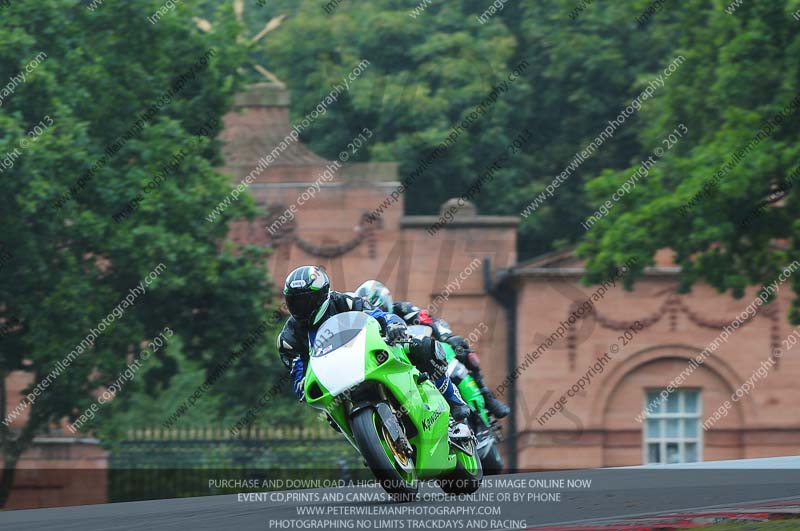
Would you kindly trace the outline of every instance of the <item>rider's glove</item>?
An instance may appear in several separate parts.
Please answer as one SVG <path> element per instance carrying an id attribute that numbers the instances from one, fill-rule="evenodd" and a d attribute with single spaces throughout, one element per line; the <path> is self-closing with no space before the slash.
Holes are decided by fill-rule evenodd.
<path id="1" fill-rule="evenodd" d="M 300 402 L 304 402 L 305 400 L 304 388 L 305 384 L 305 376 L 300 381 L 296 382 L 294 387 L 294 391 L 298 398 Z"/>
<path id="2" fill-rule="evenodd" d="M 404 340 L 407 336 L 407 328 L 404 324 L 390 323 L 387 328 L 386 332 L 386 336 L 390 343 L 398 342 Z"/>
<path id="3" fill-rule="evenodd" d="M 291 375 L 293 379 L 293 391 L 301 402 L 305 399 L 304 391 L 305 377 L 305 370 L 304 363 L 301 357 L 298 357 L 293 360 L 291 370 Z"/>

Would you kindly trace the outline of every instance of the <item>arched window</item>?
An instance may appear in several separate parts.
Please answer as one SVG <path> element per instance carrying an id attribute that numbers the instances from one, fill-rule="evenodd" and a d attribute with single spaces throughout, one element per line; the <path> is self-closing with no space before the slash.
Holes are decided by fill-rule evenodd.
<path id="1" fill-rule="evenodd" d="M 644 464 L 663 464 L 686 463 L 702 461 L 702 430 L 700 426 L 700 419 L 702 411 L 700 389 L 680 389 L 669 393 L 665 390 L 646 390 L 644 410 L 646 414 L 644 424 Z"/>

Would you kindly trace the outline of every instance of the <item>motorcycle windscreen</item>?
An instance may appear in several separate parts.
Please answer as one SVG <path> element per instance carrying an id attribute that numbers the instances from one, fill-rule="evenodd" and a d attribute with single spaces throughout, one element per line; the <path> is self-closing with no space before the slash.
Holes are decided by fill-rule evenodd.
<path id="1" fill-rule="evenodd" d="M 333 396 L 337 396 L 346 390 L 364 381 L 365 376 L 367 325 L 369 316 L 362 312 L 347 312 L 333 316 L 325 321 L 318 331 L 314 342 L 309 365 L 320 382 Z"/>

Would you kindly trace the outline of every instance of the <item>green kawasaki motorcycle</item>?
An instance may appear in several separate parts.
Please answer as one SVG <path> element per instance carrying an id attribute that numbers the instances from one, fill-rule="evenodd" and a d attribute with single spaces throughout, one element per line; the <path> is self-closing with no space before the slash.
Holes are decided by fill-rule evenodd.
<path id="1" fill-rule="evenodd" d="M 465 367 L 456 357 L 456 353 L 452 346 L 446 343 L 441 343 L 445 351 L 448 364 L 447 374 L 456 384 L 463 399 L 472 411 L 469 420 L 470 427 L 476 436 L 477 442 L 477 449 L 484 473 L 488 475 L 501 474 L 503 467 L 503 460 L 497 444 L 503 440 L 502 431 L 497 420 L 491 416 L 486 407 L 484 398 L 478 385 Z M 432 335 L 433 330 L 430 326 L 422 325 L 411 325 L 408 330 L 411 336 L 420 338 Z"/>
<path id="2" fill-rule="evenodd" d="M 408 359 L 408 343 L 388 344 L 382 336 L 379 322 L 364 312 L 346 312 L 330 317 L 319 329 L 311 350 L 304 388 L 307 404 L 326 412 L 340 428 L 341 432 L 360 453 L 385 490 L 401 502 L 415 499 L 419 488 L 419 480 L 436 479 L 443 491 L 454 494 L 474 493 L 480 486 L 483 474 L 475 437 L 465 424 L 451 424 L 448 404 L 426 374 L 416 369 Z"/>

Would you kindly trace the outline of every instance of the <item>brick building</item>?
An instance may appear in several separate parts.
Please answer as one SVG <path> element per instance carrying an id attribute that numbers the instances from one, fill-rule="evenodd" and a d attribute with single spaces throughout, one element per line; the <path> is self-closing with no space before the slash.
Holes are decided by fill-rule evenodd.
<path id="1" fill-rule="evenodd" d="M 502 280 L 518 292 L 515 367 L 538 349 L 542 355 L 518 376 L 514 395 L 516 399 L 518 466 L 528 469 L 549 469 L 633 465 L 645 463 L 688 462 L 790 455 L 800 453 L 800 419 L 796 413 L 800 400 L 800 391 L 794 383 L 800 372 L 800 347 L 792 347 L 792 329 L 785 316 L 793 296 L 790 281 L 778 284 L 776 302 L 762 306 L 752 304 L 761 290 L 749 289 L 741 300 L 718 292 L 706 285 L 697 285 L 690 294 L 677 294 L 677 268 L 672 264 L 669 250 L 657 254 L 656 262 L 629 293 L 618 282 L 599 297 L 595 297 L 604 287 L 580 285 L 584 265 L 569 252 L 553 253 L 503 271 Z M 547 411 L 583 377 L 583 386 L 579 385 L 554 416 Z M 568 332 L 541 353 L 540 345 L 565 323 Z M 593 300 L 592 308 L 570 326 L 568 317 L 587 300 Z M 660 394 L 673 382 L 678 388 L 663 401 Z M 640 417 L 652 403 L 646 419 Z"/>

